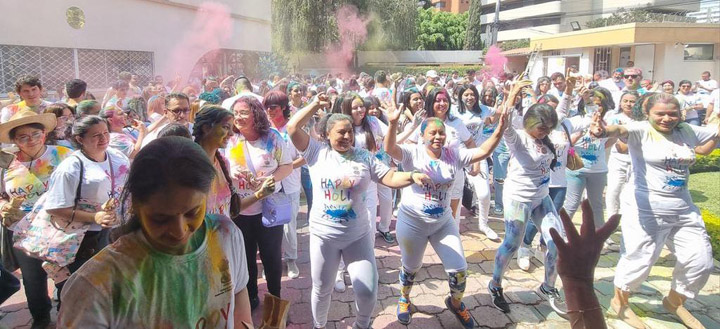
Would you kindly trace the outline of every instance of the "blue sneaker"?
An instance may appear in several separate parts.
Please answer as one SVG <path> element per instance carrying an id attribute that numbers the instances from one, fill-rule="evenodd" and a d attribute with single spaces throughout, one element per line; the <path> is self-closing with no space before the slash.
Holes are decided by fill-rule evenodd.
<path id="1" fill-rule="evenodd" d="M 412 314 L 411 309 L 411 305 L 410 301 L 401 296 L 399 299 L 397 309 L 397 316 L 398 320 L 401 324 L 406 325 L 410 324 Z"/>
<path id="2" fill-rule="evenodd" d="M 474 328 L 474 321 L 470 313 L 465 306 L 465 304 L 461 302 L 459 309 L 455 309 L 452 304 L 450 296 L 445 299 L 445 303 L 447 307 L 456 317 L 460 321 L 464 328 L 471 329 L 469 328 Z"/>

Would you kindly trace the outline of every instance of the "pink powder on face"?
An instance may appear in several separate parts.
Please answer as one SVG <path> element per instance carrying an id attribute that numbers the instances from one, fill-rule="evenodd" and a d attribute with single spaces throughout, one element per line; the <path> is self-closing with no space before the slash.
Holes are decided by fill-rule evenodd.
<path id="1" fill-rule="evenodd" d="M 501 74 L 505 74 L 505 66 L 509 60 L 501 53 L 502 51 L 499 47 L 495 46 L 491 46 L 485 55 L 484 62 L 486 66 L 484 69 L 483 75 L 484 79 L 492 77 L 495 78 L 499 78 Z"/>
<path id="2" fill-rule="evenodd" d="M 355 51 L 358 45 L 362 44 L 367 38 L 367 25 L 371 19 L 360 15 L 357 8 L 352 5 L 343 5 L 335 14 L 338 26 L 339 42 L 329 47 L 325 52 L 326 61 L 328 66 L 335 73 L 342 73 L 346 75 L 352 75 L 352 63 Z"/>
<path id="3" fill-rule="evenodd" d="M 225 5 L 213 2 L 205 2 L 201 4 L 196 13 L 193 21 L 180 42 L 175 47 L 170 58 L 169 65 L 165 71 L 173 76 L 179 74 L 183 79 L 183 81 L 187 81 L 189 74 L 199 59 L 209 51 L 220 49 L 222 44 L 229 40 L 232 34 L 232 22 L 229 9 Z M 221 53 L 216 52 L 216 56 Z"/>

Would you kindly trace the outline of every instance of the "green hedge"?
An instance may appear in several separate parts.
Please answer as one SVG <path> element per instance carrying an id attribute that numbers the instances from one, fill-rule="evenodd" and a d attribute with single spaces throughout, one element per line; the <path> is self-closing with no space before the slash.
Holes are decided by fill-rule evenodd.
<path id="1" fill-rule="evenodd" d="M 716 149 L 710 154 L 705 156 L 701 155 L 697 156 L 696 162 L 690 169 L 690 173 L 713 172 L 720 171 L 720 149 Z"/>
<path id="2" fill-rule="evenodd" d="M 702 217 L 706 225 L 706 229 L 710 238 L 713 251 L 713 257 L 718 260 L 720 260 L 720 218 L 718 215 L 714 214 L 707 210 L 701 210 Z"/>
<path id="3" fill-rule="evenodd" d="M 372 75 L 379 70 L 383 70 L 390 73 L 398 72 L 402 72 L 406 74 L 411 74 L 415 75 L 420 74 L 424 75 L 429 70 L 436 70 L 439 74 L 444 72 L 450 75 L 454 70 L 458 70 L 460 77 L 464 76 L 466 71 L 470 69 L 476 70 L 480 70 L 485 66 L 481 65 L 471 65 L 433 66 L 426 65 L 422 66 L 381 66 L 367 65 L 358 68 L 358 71 L 365 72 Z"/>

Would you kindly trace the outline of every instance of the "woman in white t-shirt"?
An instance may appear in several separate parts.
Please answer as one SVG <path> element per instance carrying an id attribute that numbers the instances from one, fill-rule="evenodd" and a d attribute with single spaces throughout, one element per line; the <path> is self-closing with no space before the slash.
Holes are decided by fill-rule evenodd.
<path id="1" fill-rule="evenodd" d="M 550 228 L 555 228 L 558 232 L 562 232 L 560 220 L 549 194 L 550 175 L 557 162 L 557 153 L 549 136 L 558 124 L 558 116 L 553 107 L 546 104 L 534 104 L 525 113 L 522 119 L 523 130 L 517 130 L 512 125 L 505 130 L 504 137 L 510 156 L 504 187 L 504 214 L 506 235 L 496 254 L 493 275 L 488 287 L 494 306 L 505 313 L 510 312 L 510 307 L 503 295 L 502 276 L 522 241 L 528 221 L 532 220 L 537 228 L 539 227 L 547 247 L 545 255 L 545 279 L 538 289 L 538 293 L 548 299 L 552 308 L 559 314 L 565 313 L 562 299 L 555 285 L 557 274 L 556 270 L 557 250 L 549 233 Z M 503 106 L 508 109 L 515 108 L 516 96 L 524 86 L 530 85 L 531 81 L 524 80 L 514 85 Z"/>
<path id="2" fill-rule="evenodd" d="M 704 106 L 702 100 L 701 95 L 697 94 L 692 91 L 692 82 L 688 80 L 681 80 L 678 85 L 679 86 L 677 94 L 675 96 L 679 102 L 683 113 L 684 119 L 685 122 L 692 125 L 699 126 L 700 122 L 698 111 L 703 109 Z"/>
<path id="3" fill-rule="evenodd" d="M 415 173 L 396 172 L 375 158 L 368 150 L 354 147 L 353 118 L 346 115 L 337 113 L 326 116 L 319 124 L 324 142 L 313 139 L 301 129 L 319 108 L 328 106 L 327 96 L 321 92 L 312 103 L 295 114 L 287 125 L 291 140 L 308 164 L 313 187 L 314 205 L 309 215 L 311 271 L 313 284 L 311 302 L 315 328 L 325 328 L 334 280 L 341 257 L 346 262 L 356 300 L 356 328 L 369 328 L 373 309 L 377 300 L 378 281 L 377 270 L 373 246 L 374 241 L 367 210 L 368 184 L 379 182 L 391 188 L 400 188 L 413 184 L 423 184 L 430 181 L 426 175 Z"/>
<path id="4" fill-rule="evenodd" d="M 390 124 L 385 146 L 387 152 L 407 170 L 411 170 L 428 175 L 432 180 L 431 184 L 410 187 L 404 191 L 398 212 L 397 234 L 401 252 L 402 264 L 400 279 L 402 287 L 397 309 L 398 322 L 407 325 L 411 320 L 411 312 L 410 293 L 416 273 L 422 266 L 423 255 L 428 242 L 432 245 L 442 262 L 449 278 L 450 294 L 445 301 L 446 306 L 453 312 L 465 328 L 474 328 L 474 321 L 462 301 L 464 295 L 467 266 L 459 234 L 459 229 L 452 217 L 450 193 L 457 176 L 463 172 L 463 168 L 479 162 L 492 155 L 493 150 L 499 143 L 501 134 L 507 125 L 507 117 L 502 118 L 494 134 L 478 148 L 468 149 L 456 146 L 447 146 L 445 125 L 441 119 L 434 117 L 427 118 L 420 127 L 421 143 L 414 145 L 407 145 L 398 146 L 395 141 L 399 113 L 393 112 L 388 115 Z"/>
<path id="5" fill-rule="evenodd" d="M 138 121 L 129 121 L 133 122 L 133 126 L 137 128 L 139 134 L 137 139 L 128 133 L 125 132 L 124 129 L 128 122 L 128 117 L 122 109 L 116 106 L 109 106 L 100 111 L 99 115 L 108 121 L 110 132 L 110 147 L 119 151 L 131 159 L 135 156 L 142 146 L 144 138 L 147 133 L 147 129 L 144 124 Z"/>
<path id="6" fill-rule="evenodd" d="M 643 324 L 630 308 L 628 300 L 630 293 L 645 281 L 665 244 L 671 246 L 671 251 L 677 259 L 672 278 L 671 290 L 662 302 L 665 309 L 679 317 L 688 327 L 699 328 L 703 326 L 683 306 L 686 299 L 695 297 L 707 281 L 713 269 L 712 250 L 709 237 L 699 210 L 692 201 L 688 186 L 689 168 L 696 160 L 694 147 L 708 143 L 719 144 L 719 126 L 697 127 L 682 122 L 681 103 L 670 94 L 657 94 L 650 97 L 645 106 L 648 122 L 638 122 L 625 125 L 607 125 L 596 115 L 590 132 L 597 137 L 619 138 L 627 143 L 632 165 L 630 179 L 621 195 L 622 231 L 622 248 L 614 279 L 615 295 L 611 302 L 611 306 L 625 322 L 636 328 L 643 328 Z"/>
<path id="7" fill-rule="evenodd" d="M 464 123 L 460 118 L 456 117 L 450 112 L 451 106 L 450 96 L 444 88 L 433 88 L 427 95 L 425 100 L 424 107 L 426 118 L 435 117 L 443 121 L 447 137 L 446 142 L 448 147 L 459 147 L 474 148 L 476 145 L 470 133 Z M 454 176 L 455 180 L 452 187 L 449 192 L 449 196 L 451 200 L 451 207 L 453 216 L 458 224 L 460 220 L 459 215 L 459 206 L 463 191 L 464 177 L 466 177 L 462 171 Z M 409 141 L 414 142 L 419 144 L 422 140 L 421 135 L 416 128 Z M 480 163 L 474 163 L 470 172 L 475 175 L 480 172 Z"/>
<path id="8" fill-rule="evenodd" d="M 115 241 L 89 261 L 68 280 L 61 297 L 64 302 L 59 314 L 57 328 L 156 328 L 171 327 L 210 328 L 252 328 L 252 318 L 246 285 L 248 276 L 242 232 L 226 216 L 208 213 L 206 199 L 217 174 L 216 169 L 200 146 L 183 137 L 163 137 L 155 140 L 142 149 L 134 160 L 122 197 L 122 217 L 127 220 L 114 234 Z"/>
<path id="9" fill-rule="evenodd" d="M 74 261 L 67 266 L 70 273 L 74 272 L 108 244 L 109 229 L 120 223 L 115 209 L 128 174 L 129 160 L 124 154 L 109 147 L 110 137 L 107 121 L 97 116 L 88 116 L 75 121 L 72 131 L 72 141 L 78 150 L 62 162 L 52 174 L 43 206 L 47 213 L 68 223 L 73 221 L 91 224 L 78 248 Z M 82 184 L 80 197 L 76 204 L 76 194 L 79 184 Z M 59 295 L 62 290 L 65 280 L 56 284 Z M 81 174 L 81 164 L 83 169 Z"/>
<path id="10" fill-rule="evenodd" d="M 279 132 L 272 128 L 264 108 L 257 98 L 250 96 L 244 96 L 236 100 L 231 106 L 234 116 L 235 134 L 231 137 L 225 150 L 225 155 L 230 164 L 231 177 L 240 197 L 244 198 L 254 192 L 261 183 L 263 178 L 271 177 L 275 179 L 277 193 L 283 193 L 281 181 L 292 172 L 292 162 L 291 153 Z M 261 258 L 269 292 L 280 298 L 282 270 L 282 253 L 283 225 L 268 227 L 264 226 L 262 220 L 262 203 L 256 203 L 241 211 L 240 215 L 233 220 L 243 233 L 245 240 L 245 249 L 247 259 L 256 259 L 258 251 Z M 248 270 L 250 277 L 248 283 L 248 291 L 251 305 L 254 310 L 259 304 L 257 281 L 258 271 L 256 262 L 248 262 Z"/>
<path id="11" fill-rule="evenodd" d="M 613 215 L 620 213 L 620 193 L 628 180 L 631 168 L 631 161 L 626 144 L 618 140 L 611 146 L 611 151 L 607 166 L 608 168 L 608 177 L 607 188 L 605 196 L 606 208 L 606 214 L 608 218 Z M 639 97 L 636 91 L 625 91 L 620 98 L 620 113 L 616 114 L 610 118 L 610 125 L 624 125 L 637 121 L 633 113 L 633 109 Z"/>
<path id="12" fill-rule="evenodd" d="M 480 145 L 488 138 L 483 132 L 486 125 L 492 125 L 497 119 L 494 109 L 480 103 L 480 96 L 478 91 L 474 85 L 470 84 L 461 85 L 458 91 L 459 101 L 457 107 L 457 111 L 460 118 L 464 123 L 471 135 L 475 145 Z M 478 229 L 490 239 L 494 241 L 499 239 L 497 233 L 488 226 L 489 213 L 490 207 L 490 198 L 489 173 L 487 161 L 480 161 L 480 173 L 474 173 L 471 168 L 466 168 L 470 173 L 467 178 L 472 185 L 478 200 Z"/>

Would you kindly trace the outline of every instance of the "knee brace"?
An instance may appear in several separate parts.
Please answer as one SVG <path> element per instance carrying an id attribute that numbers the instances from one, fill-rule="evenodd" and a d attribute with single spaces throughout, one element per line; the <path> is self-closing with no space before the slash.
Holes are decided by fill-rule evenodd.
<path id="1" fill-rule="evenodd" d="M 462 300 L 466 286 L 466 279 L 467 271 L 461 271 L 459 272 L 449 272 L 449 283 L 451 298 L 460 301 Z"/>
<path id="2" fill-rule="evenodd" d="M 401 292 L 402 296 L 409 296 L 411 290 L 414 283 L 416 272 L 411 273 L 408 271 L 403 267 L 400 271 L 399 276 L 400 283 L 401 285 Z"/>

